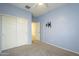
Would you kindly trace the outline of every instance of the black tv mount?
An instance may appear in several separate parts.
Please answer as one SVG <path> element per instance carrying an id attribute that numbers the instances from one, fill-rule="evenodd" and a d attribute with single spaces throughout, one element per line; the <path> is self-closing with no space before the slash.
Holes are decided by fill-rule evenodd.
<path id="1" fill-rule="evenodd" d="M 46 27 L 51 28 L 51 22 L 48 22 L 46 25 Z"/>

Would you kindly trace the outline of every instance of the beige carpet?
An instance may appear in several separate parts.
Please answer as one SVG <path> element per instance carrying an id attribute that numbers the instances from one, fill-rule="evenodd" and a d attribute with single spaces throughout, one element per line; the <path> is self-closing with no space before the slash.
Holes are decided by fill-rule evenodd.
<path id="1" fill-rule="evenodd" d="M 79 56 L 79 55 L 68 51 L 66 51 L 62 49 L 58 48 L 54 46 L 52 46 L 48 44 L 38 41 L 35 41 L 35 43 L 34 41 L 32 45 L 26 45 L 15 48 L 14 48 L 7 50 L 3 51 L 1 55 L 0 53 L 0 55 L 5 56 Z"/>

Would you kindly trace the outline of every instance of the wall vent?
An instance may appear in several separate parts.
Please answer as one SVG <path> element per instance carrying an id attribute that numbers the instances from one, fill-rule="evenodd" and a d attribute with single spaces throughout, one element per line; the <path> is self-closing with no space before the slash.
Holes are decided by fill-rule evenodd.
<path id="1" fill-rule="evenodd" d="M 25 8 L 30 9 L 31 7 L 27 5 L 26 4 Z"/>

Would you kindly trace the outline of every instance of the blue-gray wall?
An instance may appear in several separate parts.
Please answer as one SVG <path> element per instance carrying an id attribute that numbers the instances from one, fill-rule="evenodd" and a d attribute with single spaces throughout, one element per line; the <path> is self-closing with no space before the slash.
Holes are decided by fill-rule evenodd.
<path id="1" fill-rule="evenodd" d="M 1 23 L 2 25 L 2 20 L 0 20 L 0 54 L 1 52 L 1 36 L 2 28 L 1 30 L 2 26 Z M 1 15 L 0 18 L 1 19 L 2 19 Z"/>
<path id="2" fill-rule="evenodd" d="M 33 42 L 30 40 L 32 40 L 31 29 L 32 18 L 32 14 L 31 13 L 19 8 L 14 6 L 10 4 L 4 3 L 0 3 L 0 14 L 4 14 L 11 15 L 19 17 L 23 17 L 27 19 L 28 21 L 28 30 L 29 28 L 28 33 L 28 39 L 29 37 L 28 42 L 29 43 Z"/>
<path id="3" fill-rule="evenodd" d="M 53 11 L 51 11 L 41 16 L 36 18 L 40 23 L 41 21 L 41 40 L 45 42 L 49 42 L 48 43 L 57 45 L 57 46 L 72 50 L 78 52 L 79 52 L 79 4 L 67 4 L 69 5 L 62 6 L 59 8 L 58 8 Z M 51 20 L 52 27 L 51 28 L 47 28 L 45 24 L 48 22 L 50 22 Z"/>

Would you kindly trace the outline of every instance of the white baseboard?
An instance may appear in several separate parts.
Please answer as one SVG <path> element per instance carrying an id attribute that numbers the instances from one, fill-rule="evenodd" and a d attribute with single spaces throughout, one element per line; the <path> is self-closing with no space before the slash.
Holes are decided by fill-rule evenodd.
<path id="1" fill-rule="evenodd" d="M 16 47 L 12 47 L 7 49 L 2 49 L 2 51 L 4 51 L 10 49 L 19 47 L 25 45 L 31 45 L 33 43 L 23 43 L 25 44 L 21 44 L 14 46 Z"/>
<path id="2" fill-rule="evenodd" d="M 79 52 L 76 52 L 66 48 L 61 47 L 57 45 L 53 44 L 43 41 L 41 41 L 50 45 L 52 45 L 61 49 L 74 53 L 79 54 Z"/>

